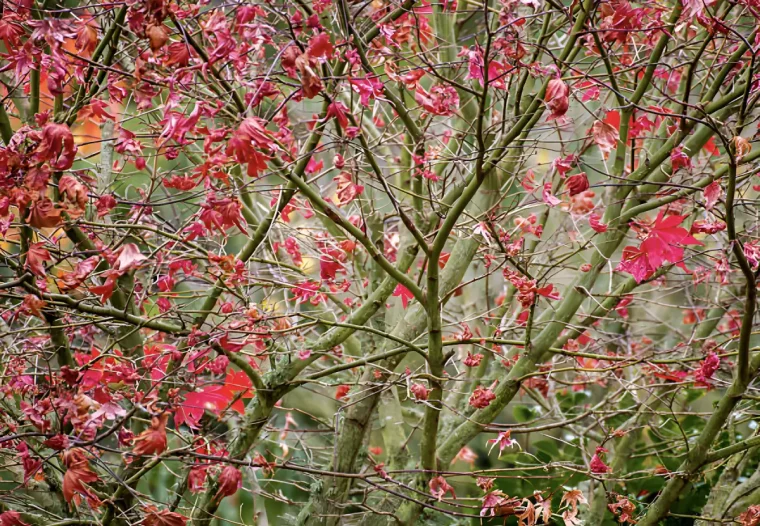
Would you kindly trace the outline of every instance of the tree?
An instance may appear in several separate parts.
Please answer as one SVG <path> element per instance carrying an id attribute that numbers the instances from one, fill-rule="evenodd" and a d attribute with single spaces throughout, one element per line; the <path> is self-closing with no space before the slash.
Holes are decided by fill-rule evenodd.
<path id="1" fill-rule="evenodd" d="M 759 262 L 756 165 L 758 6 L 751 2 L 663 2 L 521 0 L 241 2 L 23 0 L 1 4 L 0 190 L 2 379 L 0 525 L 362 524 L 473 523 L 542 524 L 760 524 L 760 440 L 757 430 L 756 282 Z"/>

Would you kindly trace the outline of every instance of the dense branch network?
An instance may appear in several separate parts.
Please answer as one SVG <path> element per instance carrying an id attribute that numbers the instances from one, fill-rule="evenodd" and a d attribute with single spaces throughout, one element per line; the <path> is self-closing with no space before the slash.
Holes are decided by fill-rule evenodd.
<path id="1" fill-rule="evenodd" d="M 17 0 L 0 5 L 0 342 L 0 405 L 0 526 L 67 524 L 164 526 L 261 523 L 310 525 L 463 524 L 467 521 L 519 524 L 760 525 L 756 291 L 760 251 L 757 210 L 758 5 L 748 0 L 671 3 L 583 0 L 408 0 L 260 2 Z"/>

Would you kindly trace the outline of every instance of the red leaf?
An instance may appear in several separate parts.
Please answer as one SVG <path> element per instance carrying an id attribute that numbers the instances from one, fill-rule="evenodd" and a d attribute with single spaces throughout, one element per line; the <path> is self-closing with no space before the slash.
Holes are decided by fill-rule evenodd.
<path id="1" fill-rule="evenodd" d="M 338 386 L 335 393 L 335 398 L 336 400 L 340 400 L 346 397 L 346 396 L 349 392 L 351 388 L 349 385 L 347 385 L 343 384 Z"/>
<path id="2" fill-rule="evenodd" d="M 574 196 L 588 190 L 589 186 L 589 182 L 587 176 L 585 172 L 581 172 L 568 177 L 565 181 L 565 185 L 569 192 L 570 196 Z"/>
<path id="3" fill-rule="evenodd" d="M 93 99 L 91 103 L 85 106 L 78 112 L 78 121 L 84 121 L 89 119 L 96 123 L 100 123 L 105 119 L 114 120 L 115 118 L 113 114 L 108 113 L 106 103 L 98 99 Z"/>
<path id="4" fill-rule="evenodd" d="M 227 465 L 223 469 L 218 479 L 218 491 L 215 497 L 216 500 L 220 501 L 225 497 L 234 495 L 242 486 L 242 475 L 240 471 L 233 466 Z"/>
<path id="5" fill-rule="evenodd" d="M 709 380 L 711 379 L 714 374 L 720 367 L 720 358 L 714 351 L 710 351 L 706 357 L 706 359 L 700 362 L 700 366 L 694 371 L 695 386 L 701 386 L 710 388 L 712 386 Z"/>
<path id="6" fill-rule="evenodd" d="M 51 161 L 50 165 L 54 170 L 59 171 L 67 170 L 72 166 L 77 150 L 74 138 L 68 126 L 62 124 L 50 123 L 45 125 L 42 132 L 42 140 L 37 149 L 36 156 L 37 160 L 43 161 Z"/>
<path id="7" fill-rule="evenodd" d="M 149 24 L 145 31 L 145 33 L 148 38 L 150 49 L 155 53 L 162 48 L 169 38 L 169 32 L 167 27 L 162 24 Z"/>
<path id="8" fill-rule="evenodd" d="M 413 299 L 414 295 L 404 286 L 402 284 L 398 284 L 395 289 L 393 295 L 395 297 L 400 297 L 402 302 L 403 308 L 405 309 L 408 307 L 409 301 Z"/>
<path id="9" fill-rule="evenodd" d="M 188 475 L 188 488 L 191 493 L 201 493 L 204 489 L 204 484 L 207 477 L 207 471 L 205 467 L 201 466 L 202 467 L 192 467 Z"/>
<path id="10" fill-rule="evenodd" d="M 107 215 L 111 210 L 117 206 L 117 202 L 113 195 L 108 194 L 103 196 L 99 197 L 95 204 L 97 211 L 97 216 L 101 218 Z"/>
<path id="11" fill-rule="evenodd" d="M 469 400 L 469 405 L 475 408 L 480 409 L 487 407 L 497 397 L 490 388 L 484 388 L 480 385 L 472 394 Z"/>
<path id="12" fill-rule="evenodd" d="M 196 430 L 199 426 L 200 420 L 206 410 L 218 414 L 225 409 L 230 400 L 222 391 L 221 386 L 210 386 L 200 391 L 195 391 L 187 393 L 184 401 L 177 410 L 175 417 L 175 424 L 180 425 L 184 424 Z"/>
<path id="13" fill-rule="evenodd" d="M 46 273 L 44 262 L 47 261 L 51 261 L 51 257 L 48 251 L 44 247 L 44 243 L 34 243 L 29 246 L 27 254 L 25 266 L 27 268 L 34 274 L 40 277 L 44 277 Z"/>
<path id="14" fill-rule="evenodd" d="M 589 217 L 589 224 L 594 231 L 598 233 L 603 233 L 607 231 L 607 225 L 600 222 L 602 218 L 596 213 L 592 213 Z"/>
<path id="15" fill-rule="evenodd" d="M 709 153 L 713 156 L 719 156 L 720 152 L 718 148 L 715 143 L 715 137 L 711 137 L 703 147 L 703 149 Z"/>
<path id="16" fill-rule="evenodd" d="M 330 40 L 330 35 L 324 32 L 323 32 L 311 38 L 309 42 L 308 53 L 311 57 L 317 58 L 321 58 L 323 57 L 328 58 L 332 56 L 334 51 L 334 48 Z"/>
<path id="17" fill-rule="evenodd" d="M 699 241 L 692 237 L 687 230 L 678 226 L 685 220 L 686 216 L 671 215 L 666 217 L 664 211 L 660 211 L 655 223 L 648 236 L 641 244 L 641 250 L 645 253 L 651 268 L 655 269 L 660 267 L 664 262 L 679 263 L 683 257 L 683 251 L 682 245 L 703 245 Z"/>
<path id="18" fill-rule="evenodd" d="M 75 219 L 81 216 L 84 212 L 88 200 L 87 189 L 81 182 L 71 175 L 65 175 L 60 178 L 58 186 L 60 195 L 68 208 L 67 212 L 69 216 Z"/>
<path id="19" fill-rule="evenodd" d="M 364 192 L 364 186 L 355 184 L 352 179 L 351 173 L 347 172 L 342 172 L 333 179 L 337 184 L 335 204 L 340 207 L 345 205 Z"/>
<path id="20" fill-rule="evenodd" d="M 84 484 L 88 484 L 99 480 L 98 476 L 90 469 L 86 454 L 84 450 L 80 448 L 75 448 L 68 451 L 64 454 L 64 463 L 68 470 L 64 475 L 62 491 L 66 502 L 71 503 L 75 498 L 78 502 L 82 495 L 86 497 L 90 503 L 99 501 Z"/>
<path id="21" fill-rule="evenodd" d="M 636 513 L 635 505 L 626 498 L 620 495 L 617 495 L 617 502 L 612 504 L 608 504 L 608 509 L 617 517 L 619 524 L 634 524 L 637 522 L 634 520 Z"/>
<path id="22" fill-rule="evenodd" d="M 690 232 L 692 234 L 699 233 L 714 234 L 718 232 L 722 231 L 726 229 L 726 224 L 723 222 L 712 222 L 699 220 L 694 222 L 691 227 Z"/>
<path id="23" fill-rule="evenodd" d="M 521 185 L 526 191 L 531 192 L 535 189 L 535 175 L 532 169 L 528 169 L 526 173 L 521 182 Z"/>
<path id="24" fill-rule="evenodd" d="M 616 131 L 619 131 L 621 121 L 620 120 L 620 114 L 617 110 L 613 110 L 608 112 L 607 113 L 603 123 L 613 127 Z"/>
<path id="25" fill-rule="evenodd" d="M 28 313 L 38 317 L 39 319 L 44 320 L 45 318 L 42 313 L 42 309 L 44 309 L 47 302 L 39 298 L 33 294 L 27 294 L 24 299 L 19 310 L 21 312 Z"/>
<path id="26" fill-rule="evenodd" d="M 602 447 L 597 447 L 595 453 L 592 458 L 589 465 L 591 473 L 598 474 L 604 474 L 610 472 L 611 468 L 605 464 L 601 457 L 608 451 Z"/>
<path id="27" fill-rule="evenodd" d="M 57 451 L 61 451 L 67 449 L 69 446 L 69 439 L 67 435 L 58 434 L 44 441 L 43 444 L 48 447 Z"/>
<path id="28" fill-rule="evenodd" d="M 638 248 L 632 246 L 628 246 L 623 249 L 623 253 L 621 261 L 616 268 L 616 270 L 629 273 L 633 276 L 637 283 L 641 283 L 650 275 L 652 271 L 645 253 Z"/>
<path id="29" fill-rule="evenodd" d="M 230 369 L 227 374 L 224 385 L 222 388 L 222 392 L 226 394 L 231 401 L 239 393 L 243 393 L 241 397 L 244 398 L 253 398 L 252 383 L 249 377 L 242 371 L 237 371 Z"/>
<path id="30" fill-rule="evenodd" d="M 267 162 L 270 158 L 264 151 L 270 151 L 275 148 L 275 143 L 270 132 L 266 128 L 266 122 L 261 119 L 250 117 L 245 119 L 234 133 L 228 142 L 226 151 L 227 155 L 234 155 L 238 162 L 248 164 L 247 174 L 251 177 L 257 177 L 260 172 L 266 170 Z"/>
<path id="31" fill-rule="evenodd" d="M 169 416 L 169 413 L 164 413 L 159 416 L 151 418 L 151 428 L 144 431 L 134 439 L 134 446 L 132 453 L 136 455 L 159 454 L 166 450 L 167 446 L 166 424 Z"/>
<path id="32" fill-rule="evenodd" d="M 497 438 L 488 440 L 486 444 L 491 444 L 490 452 L 498 443 L 499 447 L 500 456 L 504 449 L 508 447 L 512 447 L 515 445 L 519 445 L 517 441 L 511 438 L 511 430 L 507 430 L 502 432 L 499 432 Z"/>
<path id="33" fill-rule="evenodd" d="M 100 301 L 105 304 L 113 294 L 116 283 L 116 279 L 122 274 L 118 271 L 112 270 L 105 273 L 104 274 L 106 278 L 102 285 L 94 285 L 87 288 L 92 293 L 100 296 Z"/>
<path id="34" fill-rule="evenodd" d="M 36 228 L 52 228 L 58 226 L 61 222 L 61 210 L 55 207 L 51 200 L 46 197 L 35 202 L 32 206 L 29 213 L 28 220 L 29 224 Z"/>
<path id="35" fill-rule="evenodd" d="M 672 171 L 675 172 L 681 168 L 687 168 L 687 169 L 691 167 L 691 159 L 687 154 L 683 152 L 683 148 L 679 146 L 671 151 L 670 158 L 672 167 Z"/>
<path id="36" fill-rule="evenodd" d="M 61 275 L 58 284 L 59 289 L 64 292 L 78 288 L 97 266 L 100 260 L 100 256 L 92 256 L 78 263 L 73 271 Z"/>
<path id="37" fill-rule="evenodd" d="M 353 90 L 360 94 L 360 103 L 366 108 L 369 104 L 370 98 L 375 98 L 379 97 L 383 94 L 384 86 L 378 77 L 366 77 L 362 79 L 358 78 L 348 78 Z"/>
<path id="38" fill-rule="evenodd" d="M 682 261 L 684 252 L 683 245 L 703 245 L 699 241 L 692 237 L 687 230 L 678 226 L 683 222 L 686 216 L 679 216 L 675 215 L 665 216 L 665 211 L 661 210 L 647 237 L 638 248 L 630 246 L 624 248 L 623 257 L 616 270 L 631 273 L 638 283 L 640 283 L 666 262 L 673 264 L 683 265 Z"/>
<path id="39" fill-rule="evenodd" d="M 558 290 L 554 290 L 554 284 L 550 284 L 546 286 L 541 288 L 536 289 L 537 294 L 541 295 L 549 299 L 554 300 L 560 300 L 560 295 Z"/>
<path id="40" fill-rule="evenodd" d="M 0 526 L 30 526 L 21 520 L 21 516 L 19 512 L 13 511 L 7 511 L 0 514 Z"/>
<path id="41" fill-rule="evenodd" d="M 746 139 L 740 136 L 736 136 L 732 139 L 735 147 L 737 161 L 740 161 L 746 155 L 750 152 L 752 148 L 752 144 Z"/>
<path id="42" fill-rule="evenodd" d="M 445 86 L 437 85 L 432 87 L 429 93 L 424 90 L 419 84 L 415 92 L 415 99 L 423 108 L 427 112 L 433 115 L 446 116 L 452 116 L 458 108 L 460 100 L 456 89 L 451 86 Z"/>
<path id="43" fill-rule="evenodd" d="M 322 90 L 323 86 L 318 73 L 318 65 L 317 60 L 307 54 L 309 53 L 305 53 L 295 58 L 295 65 L 300 75 L 303 94 L 309 99 L 313 98 Z"/>
<path id="44" fill-rule="evenodd" d="M 752 505 L 735 519 L 741 526 L 760 526 L 760 505 Z"/>
<path id="45" fill-rule="evenodd" d="M 186 526 L 188 519 L 182 515 L 168 510 L 159 510 L 152 506 L 145 508 L 148 512 L 141 523 L 145 526 Z"/>
<path id="46" fill-rule="evenodd" d="M 561 124 L 566 120 L 564 116 L 568 110 L 569 106 L 569 98 L 570 90 L 568 85 L 560 79 L 556 78 L 549 81 L 546 91 L 544 99 L 547 107 L 551 112 L 546 121 L 558 120 Z"/>
<path id="47" fill-rule="evenodd" d="M 338 101 L 334 101 L 328 105 L 328 108 L 326 114 L 326 119 L 335 118 L 338 122 L 340 128 L 345 130 L 348 125 L 348 119 L 347 115 L 348 109 L 344 104 Z"/>
<path id="48" fill-rule="evenodd" d="M 429 390 L 423 385 L 419 383 L 413 383 L 410 388 L 410 392 L 411 392 L 415 400 L 419 400 L 423 401 L 428 399 L 429 395 Z"/>

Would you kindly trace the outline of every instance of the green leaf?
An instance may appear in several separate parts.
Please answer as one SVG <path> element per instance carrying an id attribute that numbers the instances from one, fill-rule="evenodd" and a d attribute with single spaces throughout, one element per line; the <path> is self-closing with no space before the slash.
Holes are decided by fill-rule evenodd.
<path id="1" fill-rule="evenodd" d="M 518 405 L 513 408 L 513 417 L 517 423 L 524 423 L 530 421 L 534 419 L 538 416 L 536 412 L 531 408 L 527 406 L 523 405 Z"/>

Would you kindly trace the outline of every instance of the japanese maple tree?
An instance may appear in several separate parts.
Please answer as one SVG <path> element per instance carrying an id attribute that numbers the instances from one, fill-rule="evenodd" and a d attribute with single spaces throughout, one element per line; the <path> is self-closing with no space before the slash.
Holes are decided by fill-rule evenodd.
<path id="1" fill-rule="evenodd" d="M 760 4 L 754 1 L 474 0 L 121 1 L 17 0 L 0 2 L 0 158 L 0 526 L 282 524 L 314 525 L 515 524 L 760 525 L 760 342 L 756 320 L 760 250 L 758 108 L 760 97 Z"/>

